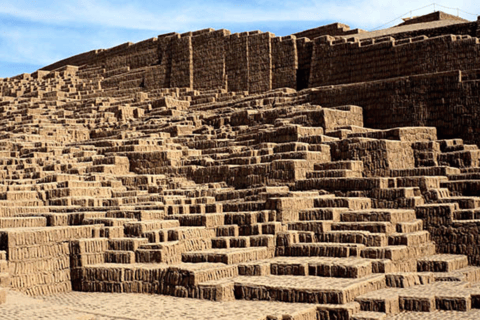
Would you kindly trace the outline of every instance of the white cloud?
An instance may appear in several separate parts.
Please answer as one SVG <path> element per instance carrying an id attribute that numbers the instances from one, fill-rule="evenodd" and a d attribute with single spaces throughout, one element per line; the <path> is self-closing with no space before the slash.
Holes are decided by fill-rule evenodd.
<path id="1" fill-rule="evenodd" d="M 300 2 L 263 0 L 245 2 L 185 1 L 172 2 L 158 1 L 136 1 L 124 2 L 81 0 L 58 2 L 47 1 L 37 5 L 31 5 L 33 1 L 18 0 L 13 3 L 4 3 L 0 0 L 0 13 L 8 14 L 19 18 L 53 25 L 88 24 L 109 27 L 162 31 L 168 31 L 173 30 L 186 31 L 188 27 L 206 23 L 228 23 L 232 22 L 251 23 L 259 21 L 321 21 L 327 20 L 346 21 L 355 25 L 372 26 L 379 23 L 383 23 L 419 7 L 431 4 L 430 0 L 424 1 L 406 0 L 401 2 L 376 0 L 372 1 L 304 1 Z M 466 11 L 476 11 L 478 6 L 476 1 L 467 0 L 465 1 L 445 1 L 440 3 L 448 7 L 460 8 Z M 428 8 L 415 13 L 422 14 L 433 11 L 433 5 Z M 455 11 L 443 8 L 446 12 L 455 13 Z M 475 20 L 474 16 L 468 18 Z"/>

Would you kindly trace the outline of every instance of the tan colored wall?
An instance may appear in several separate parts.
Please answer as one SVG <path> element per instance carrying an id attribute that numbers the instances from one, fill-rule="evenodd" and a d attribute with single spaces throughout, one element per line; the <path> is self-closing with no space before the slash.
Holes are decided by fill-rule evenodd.
<path id="1" fill-rule="evenodd" d="M 366 127 L 383 129 L 406 126 L 431 126 L 436 127 L 440 139 L 457 137 L 461 137 L 467 143 L 473 143 L 480 144 L 480 129 L 478 125 L 480 117 L 477 111 L 480 107 L 478 96 L 480 88 L 479 73 L 476 69 L 468 72 L 453 71 L 435 74 L 429 74 L 345 85 L 323 87 L 311 93 L 312 103 L 327 107 L 350 104 L 363 106 L 364 123 Z"/>
<path id="2" fill-rule="evenodd" d="M 480 43 L 478 39 L 465 36 L 458 36 L 446 35 L 441 37 L 429 38 L 423 37 L 410 39 L 396 40 L 390 37 L 376 40 L 369 39 L 361 42 L 344 42 L 328 37 L 318 38 L 314 44 L 309 87 L 316 87 L 325 85 L 342 84 L 370 81 L 405 76 L 454 70 L 464 70 L 480 68 L 480 62 L 477 58 L 480 54 Z"/>
<path id="3" fill-rule="evenodd" d="M 12 288 L 30 295 L 35 295 L 50 294 L 62 292 L 68 292 L 72 290 L 71 281 L 70 249 L 69 241 L 84 238 L 91 238 L 99 234 L 100 227 L 93 225 L 89 226 L 52 227 L 33 229 L 6 229 L 0 230 L 1 248 L 7 252 L 7 259 L 9 263 L 11 282 Z"/>

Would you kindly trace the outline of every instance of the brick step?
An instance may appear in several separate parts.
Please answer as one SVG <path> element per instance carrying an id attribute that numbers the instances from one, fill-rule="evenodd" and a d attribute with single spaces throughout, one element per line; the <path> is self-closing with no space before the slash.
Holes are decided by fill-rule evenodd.
<path id="1" fill-rule="evenodd" d="M 372 191 L 370 195 L 372 198 L 389 200 L 399 198 L 415 198 L 421 196 L 421 192 L 419 188 L 417 187 L 403 187 L 401 188 L 376 189 L 372 190 Z"/>
<path id="2" fill-rule="evenodd" d="M 480 268 L 475 266 L 467 266 L 467 267 L 448 272 L 432 272 L 435 281 L 461 281 L 474 282 L 478 284 L 480 280 Z"/>
<path id="3" fill-rule="evenodd" d="M 341 169 L 337 170 L 329 170 L 319 171 L 307 172 L 306 174 L 306 178 L 309 179 L 330 178 L 359 178 L 363 177 L 363 173 L 359 171 L 356 171 L 344 169 Z"/>
<path id="4" fill-rule="evenodd" d="M 435 254 L 435 244 L 430 242 L 428 243 L 422 244 L 415 246 L 397 246 L 375 247 L 368 247 L 362 250 L 361 257 L 365 258 L 374 259 L 386 259 L 394 261 L 397 261 L 409 259 L 417 259 L 422 257 L 429 256 Z"/>
<path id="5" fill-rule="evenodd" d="M 457 174 L 452 175 L 448 175 L 448 179 L 451 181 L 466 180 L 480 180 L 480 172 L 476 172 L 472 171 L 472 172 Z M 480 168 L 467 168 L 474 170 Z"/>
<path id="6" fill-rule="evenodd" d="M 141 205 L 147 203 L 155 202 L 156 203 L 162 203 L 163 205 L 162 198 L 162 197 L 158 195 L 134 195 L 132 196 L 128 196 L 116 197 L 112 196 L 112 201 L 121 205 L 129 205 L 136 204 Z"/>
<path id="7" fill-rule="evenodd" d="M 302 210 L 299 211 L 299 220 L 303 221 L 318 220 L 323 220 L 340 221 L 340 217 L 342 213 L 348 211 L 348 208 L 335 207 L 333 208 L 318 208 Z"/>
<path id="8" fill-rule="evenodd" d="M 372 275 L 357 279 L 308 276 L 271 276 L 245 276 L 234 278 L 235 294 L 235 299 L 254 300 L 279 301 L 295 303 L 336 304 L 343 304 L 354 301 L 355 297 L 375 290 L 385 288 L 385 275 Z"/>
<path id="9" fill-rule="evenodd" d="M 181 226 L 190 226 L 194 227 L 194 226 L 198 227 L 203 226 L 208 228 L 212 228 L 224 225 L 225 219 L 225 214 L 190 214 L 186 215 L 180 214 L 182 215 L 170 215 L 165 217 L 165 219 L 172 220 L 178 220 Z"/>
<path id="10" fill-rule="evenodd" d="M 312 220 L 310 221 L 303 221 L 289 222 L 287 223 L 288 229 L 289 230 L 306 231 L 310 231 L 315 233 L 316 234 L 320 234 L 322 233 L 331 231 L 331 228 L 333 223 L 332 221 L 318 220 Z"/>
<path id="11" fill-rule="evenodd" d="M 88 197 L 63 197 L 61 198 L 51 199 L 47 201 L 49 206 L 65 206 L 72 207 L 70 206 L 89 207 L 96 207 L 104 207 L 104 200 L 108 206 L 111 200 L 109 197 L 102 198 Z"/>
<path id="12" fill-rule="evenodd" d="M 171 289 L 178 286 L 182 287 L 191 288 L 207 281 L 218 280 L 226 278 L 235 278 L 238 274 L 238 269 L 236 265 L 227 265 L 216 263 L 180 263 L 173 265 L 149 263 L 148 264 L 140 263 L 128 264 L 112 263 L 106 263 L 86 266 L 79 274 L 80 278 L 79 286 L 76 290 L 91 292 L 105 291 L 101 288 L 110 288 L 110 292 L 129 292 L 137 292 L 132 290 L 135 283 L 143 283 L 146 288 L 151 287 L 153 288 L 153 284 L 160 282 L 165 284 L 165 289 L 158 291 L 147 291 L 144 293 L 156 293 L 172 295 Z M 188 294 L 189 297 L 198 298 L 198 296 Z"/>
<path id="13" fill-rule="evenodd" d="M 386 274 L 387 287 L 398 288 L 407 288 L 419 285 L 423 285 L 435 282 L 436 280 L 434 276 L 434 273 L 430 272 L 398 272 L 394 273 L 390 273 Z"/>
<path id="14" fill-rule="evenodd" d="M 366 247 L 362 244 L 340 243 L 328 243 L 318 242 L 316 243 L 296 243 L 286 247 L 277 247 L 277 256 L 300 256 L 307 257 L 311 256 L 330 257 L 359 257 L 361 251 Z"/>
<path id="15" fill-rule="evenodd" d="M 165 211 L 166 211 L 168 215 L 192 214 L 203 214 L 207 213 L 207 205 L 205 204 L 184 204 L 170 205 L 166 204 L 165 207 Z"/>
<path id="16" fill-rule="evenodd" d="M 418 232 L 406 233 L 393 233 L 388 236 L 388 245 L 398 245 L 413 246 L 431 242 L 430 232 L 426 231 L 416 231 Z"/>
<path id="17" fill-rule="evenodd" d="M 449 272 L 464 268 L 468 266 L 468 257 L 464 255 L 441 254 L 437 254 L 419 258 L 417 263 L 419 272 Z"/>
<path id="18" fill-rule="evenodd" d="M 358 210 L 343 212 L 340 215 L 340 220 L 343 222 L 352 222 L 356 221 L 361 222 L 371 222 L 375 221 L 380 222 L 390 222 L 394 224 L 401 222 L 409 222 L 416 219 L 415 210 L 405 209 L 370 209 L 368 210 Z"/>
<path id="19" fill-rule="evenodd" d="M 42 227 L 46 227 L 47 225 L 47 219 L 44 217 L 13 217 L 3 218 L 4 217 L 0 218 L 0 229 L 9 228 L 21 228 Z"/>
<path id="20" fill-rule="evenodd" d="M 389 182 L 387 178 L 377 177 L 368 177 L 363 178 L 316 178 L 301 180 L 297 180 L 295 184 L 296 190 L 311 190 L 342 191 L 356 191 L 365 190 L 380 189 L 384 189 L 389 187 Z"/>
<path id="21" fill-rule="evenodd" d="M 108 187 L 102 188 L 104 187 L 96 188 L 84 187 L 86 188 L 59 188 L 51 190 L 46 190 L 46 195 L 47 199 L 52 200 L 60 198 L 72 198 L 84 197 L 107 198 L 112 198 L 112 189 Z"/>
<path id="22" fill-rule="evenodd" d="M 223 237 L 216 237 L 211 239 L 212 243 L 212 248 L 243 248 L 264 246 L 270 248 L 275 248 L 275 235 L 258 235 L 256 236 L 243 236 L 233 237 L 229 236 Z"/>
<path id="23" fill-rule="evenodd" d="M 367 311 L 382 312 L 393 315 L 401 313 L 405 316 L 409 315 L 404 311 L 410 311 L 421 312 L 425 314 L 436 310 L 459 311 L 465 312 L 471 310 L 472 306 L 472 302 L 476 300 L 480 292 L 479 288 L 470 288 L 469 282 L 435 282 L 427 284 L 418 285 L 406 288 L 387 288 L 357 296 L 356 301 L 360 303 L 360 308 Z M 419 313 L 415 319 L 423 319 Z"/>
<path id="24" fill-rule="evenodd" d="M 327 170 L 351 170 L 361 172 L 363 172 L 363 162 L 361 161 L 356 161 L 353 160 L 349 161 L 335 161 L 324 163 L 318 164 L 314 164 L 314 170 L 318 171 Z"/>
<path id="25" fill-rule="evenodd" d="M 419 176 L 445 176 L 455 174 L 459 174 L 461 169 L 452 167 L 444 166 L 434 166 L 432 167 L 424 167 L 408 169 L 390 169 L 390 177 L 398 177 Z"/>
<path id="26" fill-rule="evenodd" d="M 148 239 L 144 238 L 110 238 L 112 239 L 108 239 L 108 246 L 109 250 L 128 251 L 134 251 L 138 249 L 141 245 L 148 244 Z"/>
<path id="27" fill-rule="evenodd" d="M 111 210 L 107 211 L 106 216 L 108 218 L 115 218 L 134 219 L 138 221 L 145 222 L 149 220 L 161 220 L 164 224 L 163 220 L 165 217 L 165 212 L 163 209 L 163 205 L 151 204 L 152 205 L 140 206 L 133 206 L 132 209 L 118 210 Z"/>
<path id="28" fill-rule="evenodd" d="M 264 223 L 270 221 L 270 215 L 275 211 L 267 210 L 262 211 L 244 212 L 222 212 L 225 216 L 225 225 L 233 225 L 233 224 L 241 226 L 244 225 L 250 225 L 258 223 Z"/>
<path id="29" fill-rule="evenodd" d="M 138 221 L 126 223 L 124 224 L 125 234 L 128 236 L 136 237 L 140 237 L 144 234 L 148 232 L 157 230 L 161 229 L 172 228 L 180 227 L 180 224 L 178 220 L 164 220 L 160 221 Z"/>
<path id="30" fill-rule="evenodd" d="M 388 245 L 388 239 L 386 234 L 382 233 L 372 233 L 368 231 L 357 230 L 355 231 L 347 230 L 345 231 L 331 231 L 316 235 L 315 242 L 340 243 L 345 243 L 362 244 L 368 247 L 382 247 Z"/>
<path id="31" fill-rule="evenodd" d="M 480 209 L 462 209 L 460 210 L 456 210 L 453 214 L 453 219 L 456 220 L 480 220 Z"/>
<path id="32" fill-rule="evenodd" d="M 17 207 L 41 207 L 46 205 L 44 201 L 40 200 L 2 200 L 4 201 L 0 201 L 0 208 L 6 207 L 10 208 Z"/>
<path id="33" fill-rule="evenodd" d="M 209 239 L 214 238 L 216 234 L 214 229 L 208 229 L 204 227 L 174 227 L 172 228 L 164 228 L 159 231 L 161 241 L 177 241 L 181 240 L 202 239 Z"/>
<path id="34" fill-rule="evenodd" d="M 176 264 L 182 262 L 182 255 L 185 251 L 185 245 L 184 241 L 170 241 L 172 242 L 143 244 L 139 245 L 137 249 L 135 249 L 135 261 L 138 263 L 157 263 Z M 204 247 L 199 249 L 205 249 Z"/>
<path id="35" fill-rule="evenodd" d="M 111 218 L 88 218 L 83 220 L 83 224 L 86 225 L 102 224 L 106 226 L 113 227 L 124 227 L 126 224 L 137 221 L 135 219 L 131 219 Z"/>
<path id="36" fill-rule="evenodd" d="M 0 194 L 0 200 L 15 201 L 19 200 L 20 201 L 25 201 L 25 200 L 29 201 L 33 200 L 37 200 L 39 199 L 38 192 L 34 191 L 9 191 L 1 193 Z"/>
<path id="37" fill-rule="evenodd" d="M 367 259 L 357 258 L 341 258 L 319 257 L 278 257 L 267 261 L 270 265 L 270 274 L 275 275 L 317 276 L 322 277 L 351 278 L 361 278 L 372 274 L 372 261 Z"/>
<path id="38" fill-rule="evenodd" d="M 448 197 L 450 198 L 445 198 L 437 200 L 438 203 L 458 203 L 460 209 L 480 209 L 480 197 Z"/>
<path id="39" fill-rule="evenodd" d="M 396 231 L 399 233 L 407 233 L 421 231 L 423 230 L 423 220 L 419 219 L 416 219 L 410 222 L 400 222 L 396 224 Z"/>
<path id="40" fill-rule="evenodd" d="M 351 210 L 357 210 L 370 209 L 372 202 L 370 198 L 354 197 L 334 197 L 328 198 L 316 198 L 314 201 L 314 208 L 322 208 L 329 207 L 327 208 L 338 207 L 347 208 Z"/>
<path id="41" fill-rule="evenodd" d="M 214 249 L 202 251 L 194 252 L 190 252 L 182 254 L 182 261 L 185 262 L 197 263 L 202 262 L 207 262 L 224 263 L 228 265 L 271 258 L 273 257 L 274 252 L 269 250 L 265 247 L 252 247 L 248 248 L 240 248 L 218 249 Z"/>
<path id="42" fill-rule="evenodd" d="M 57 185 L 57 188 L 68 188 L 66 189 L 75 188 L 101 188 L 103 184 L 99 181 L 82 181 L 72 180 L 68 180 L 66 181 L 59 181 Z"/>
<path id="43" fill-rule="evenodd" d="M 112 263 L 127 264 L 131 264 L 135 263 L 135 252 L 133 251 L 108 250 L 107 250 L 105 253 L 105 263 Z"/>
<path id="44" fill-rule="evenodd" d="M 267 222 L 265 223 L 258 223 L 256 224 L 239 226 L 238 231 L 240 236 L 265 235 L 273 235 L 279 232 L 286 231 L 288 227 L 280 222 Z"/>
<path id="45" fill-rule="evenodd" d="M 257 211 L 262 211 L 266 209 L 265 206 L 265 202 L 263 201 L 257 201 L 255 202 L 239 202 L 237 203 L 233 202 L 227 203 L 223 203 L 223 211 L 226 212 L 236 212 Z"/>
<path id="46" fill-rule="evenodd" d="M 382 233 L 389 234 L 394 233 L 396 229 L 394 224 L 388 222 L 376 221 L 371 222 L 333 222 L 331 225 L 331 231 L 344 231 L 348 230 L 355 231 L 368 231 L 372 233 Z"/>

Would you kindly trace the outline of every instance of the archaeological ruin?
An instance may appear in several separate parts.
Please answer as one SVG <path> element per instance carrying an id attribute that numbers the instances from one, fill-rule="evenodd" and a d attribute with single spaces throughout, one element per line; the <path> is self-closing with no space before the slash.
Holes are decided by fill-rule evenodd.
<path id="1" fill-rule="evenodd" d="M 258 31 L 238 33 L 209 29 L 179 34 L 170 32 L 148 40 L 79 54 L 27 74 L 0 80 L 0 319 L 64 319 L 180 319 L 319 320 L 480 319 L 480 19 L 469 21 L 441 12 L 411 18 L 396 27 L 369 32 L 336 23 L 282 37 Z M 95 309 L 100 301 L 107 309 Z"/>

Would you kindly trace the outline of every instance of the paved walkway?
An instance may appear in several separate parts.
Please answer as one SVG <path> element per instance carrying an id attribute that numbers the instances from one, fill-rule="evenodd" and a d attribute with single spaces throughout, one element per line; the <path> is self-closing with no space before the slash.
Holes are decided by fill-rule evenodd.
<path id="1" fill-rule="evenodd" d="M 7 303 L 0 306 L 0 319 L 17 320 L 33 319 L 78 320 L 137 320 L 194 319 L 202 320 L 213 319 L 252 320 L 265 319 L 267 315 L 285 315 L 294 313 L 311 307 L 311 305 L 274 302 L 248 301 L 238 300 L 230 302 L 214 302 L 203 300 L 178 298 L 160 295 L 102 293 L 92 293 L 74 292 L 54 295 L 46 297 L 32 298 L 19 293 L 10 291 L 7 296 Z"/>

